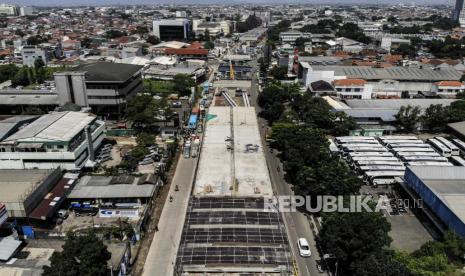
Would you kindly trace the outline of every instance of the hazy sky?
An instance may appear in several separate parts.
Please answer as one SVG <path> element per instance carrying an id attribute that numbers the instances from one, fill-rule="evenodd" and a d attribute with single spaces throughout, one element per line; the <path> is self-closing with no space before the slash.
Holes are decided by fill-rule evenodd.
<path id="1" fill-rule="evenodd" d="M 220 3 L 232 4 L 251 3 L 249 4 L 272 3 L 291 4 L 295 3 L 322 4 L 353 4 L 357 3 L 364 4 L 391 4 L 396 3 L 411 4 L 413 3 L 421 5 L 430 5 L 434 4 L 438 5 L 442 5 L 455 3 L 455 0 L 134 0 L 130 1 L 126 0 L 3 0 L 2 2 L 13 4 L 43 6 L 64 6 L 87 5 L 122 5 L 145 4 L 197 4 L 222 4 Z"/>

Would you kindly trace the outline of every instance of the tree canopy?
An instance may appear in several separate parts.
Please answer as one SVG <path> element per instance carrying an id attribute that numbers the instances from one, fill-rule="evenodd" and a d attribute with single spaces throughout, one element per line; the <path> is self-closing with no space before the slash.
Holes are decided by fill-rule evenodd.
<path id="1" fill-rule="evenodd" d="M 340 275 L 356 275 L 357 265 L 360 261 L 365 260 L 371 256 L 379 254 L 383 254 L 383 251 L 392 241 L 388 234 L 391 228 L 390 225 L 380 212 L 365 212 L 349 213 L 334 213 L 326 214 L 323 219 L 323 224 L 318 236 L 318 240 L 322 248 L 323 252 L 331 253 L 337 258 L 340 265 L 341 271 Z"/>
<path id="2" fill-rule="evenodd" d="M 107 275 L 107 261 L 111 259 L 111 254 L 101 240 L 96 237 L 95 234 L 91 233 L 83 235 L 79 235 L 72 233 L 68 233 L 62 252 L 55 251 L 50 258 L 51 263 L 50 266 L 44 266 L 44 270 L 43 275 L 48 276 L 102 276 Z"/>

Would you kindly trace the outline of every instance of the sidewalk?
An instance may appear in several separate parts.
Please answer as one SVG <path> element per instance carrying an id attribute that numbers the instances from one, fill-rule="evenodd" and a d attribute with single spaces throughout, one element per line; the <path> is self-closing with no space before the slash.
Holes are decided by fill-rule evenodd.
<path id="1" fill-rule="evenodd" d="M 162 212 L 158 225 L 158 229 L 152 241 L 148 255 L 146 259 L 142 275 L 147 276 L 162 276 L 173 275 L 177 252 L 180 241 L 190 194 L 192 187 L 195 168 L 197 159 L 193 158 L 186 159 L 181 156 L 177 166 L 175 174 L 171 185 L 169 194 L 173 196 L 173 201 L 169 203 L 169 195 L 168 197 Z M 180 191 L 174 191 L 177 184 Z"/>

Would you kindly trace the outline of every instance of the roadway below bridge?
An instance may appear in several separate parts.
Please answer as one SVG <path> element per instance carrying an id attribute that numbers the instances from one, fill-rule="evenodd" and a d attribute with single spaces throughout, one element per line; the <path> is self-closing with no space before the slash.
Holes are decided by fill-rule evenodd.
<path id="1" fill-rule="evenodd" d="M 312 229 L 311 219 L 302 213 L 298 212 L 283 213 L 284 221 L 286 225 L 289 240 L 293 255 L 298 271 L 298 275 L 308 276 L 323 275 L 328 275 L 325 273 L 320 273 L 317 268 L 317 260 L 321 260 L 316 245 L 315 238 L 315 234 Z M 291 188 L 291 185 L 284 180 L 284 175 L 281 162 L 269 149 L 266 142 L 266 138 L 267 122 L 258 116 L 258 121 L 261 126 L 260 131 L 263 146 L 264 146 L 265 155 L 270 174 L 271 181 L 276 195 L 279 196 L 289 196 L 294 194 Z M 258 90 L 258 83 L 256 71 L 258 67 L 257 61 L 253 60 L 251 64 L 254 68 L 251 87 L 250 100 L 251 105 L 256 107 L 257 117 L 260 109 L 257 104 Z M 300 238 L 306 238 L 310 245 L 313 256 L 305 258 L 300 256 L 297 246 L 297 240 Z"/>

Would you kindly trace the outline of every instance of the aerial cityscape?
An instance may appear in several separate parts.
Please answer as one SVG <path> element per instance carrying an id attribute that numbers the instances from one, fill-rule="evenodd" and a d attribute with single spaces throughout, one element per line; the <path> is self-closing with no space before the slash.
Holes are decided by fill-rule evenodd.
<path id="1" fill-rule="evenodd" d="M 465 1 L 283 1 L 135 1 L 25 1 L 0 2 L 0 276 L 173 276 L 319 276 L 465 276 Z"/>

